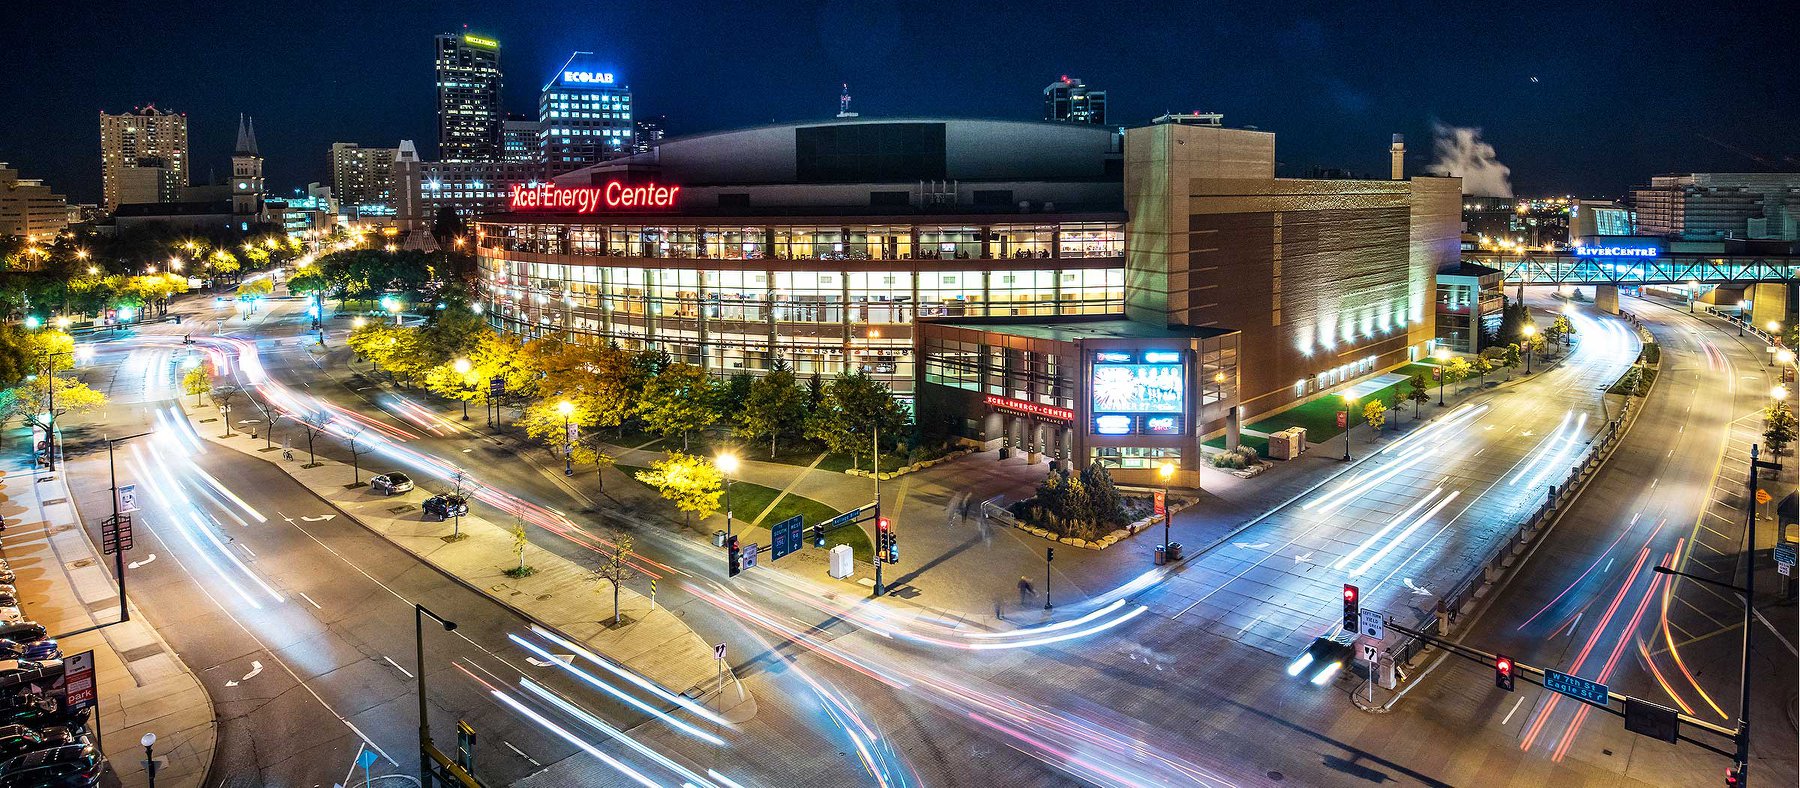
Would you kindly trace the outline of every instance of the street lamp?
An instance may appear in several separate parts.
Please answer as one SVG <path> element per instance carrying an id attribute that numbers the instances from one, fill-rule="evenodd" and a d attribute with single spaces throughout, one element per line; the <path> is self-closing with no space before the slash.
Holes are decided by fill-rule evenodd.
<path id="1" fill-rule="evenodd" d="M 1781 321 L 1773 320 L 1769 320 L 1766 325 L 1767 332 L 1775 341 L 1779 342 L 1779 333 L 1782 327 Z"/>
<path id="2" fill-rule="evenodd" d="M 140 743 L 143 747 L 145 752 L 145 764 L 148 780 L 149 788 L 154 788 L 156 773 L 158 769 L 158 765 L 153 756 L 153 747 L 157 739 L 155 732 L 146 732 L 140 739 Z"/>
<path id="3" fill-rule="evenodd" d="M 1771 398 L 1778 401 L 1785 401 L 1789 392 L 1785 385 L 1777 384 L 1771 388 L 1770 393 Z"/>
<path id="4" fill-rule="evenodd" d="M 1776 348 L 1775 355 L 1775 360 L 1778 365 L 1785 366 L 1793 364 L 1795 360 L 1795 353 L 1791 350 L 1784 347 Z"/>
<path id="5" fill-rule="evenodd" d="M 733 515 L 730 497 L 730 488 L 733 474 L 738 470 L 740 463 L 735 454 L 728 452 L 723 452 L 715 457 L 715 466 L 720 470 L 724 477 L 724 491 L 726 514 L 727 536 L 731 536 Z M 879 564 L 879 556 L 876 560 Z"/>
<path id="6" fill-rule="evenodd" d="M 367 323 L 366 319 L 360 316 L 358 316 L 353 319 L 352 324 L 353 329 L 362 329 Z"/>
<path id="7" fill-rule="evenodd" d="M 1532 351 L 1533 347 L 1532 341 L 1537 332 L 1535 324 L 1528 324 L 1523 327 L 1525 357 L 1527 367 L 1526 374 L 1531 374 Z"/>
<path id="8" fill-rule="evenodd" d="M 470 388 L 468 377 L 473 365 L 467 358 L 457 358 L 453 364 L 453 368 L 459 377 L 460 389 L 466 394 L 462 399 L 462 420 L 468 421 L 467 405 L 468 401 L 466 393 Z"/>
<path id="9" fill-rule="evenodd" d="M 120 539 L 122 512 L 114 456 L 114 446 L 125 441 L 147 436 L 154 433 L 148 431 L 117 438 L 103 438 L 107 445 L 110 484 L 112 499 L 112 522 L 116 541 Z M 114 544 L 115 574 L 119 584 L 120 595 L 120 622 L 129 621 L 129 614 L 123 545 Z M 54 457 L 54 445 L 51 445 L 51 456 Z"/>
<path id="10" fill-rule="evenodd" d="M 421 604 L 415 604 L 415 636 L 416 656 L 415 671 L 417 683 L 419 715 L 420 776 L 422 785 L 431 785 L 430 766 L 432 759 L 428 752 L 436 749 L 432 743 L 429 732 L 426 686 L 426 669 L 424 665 L 423 634 L 423 619 L 428 616 L 439 623 L 446 632 L 454 631 L 458 626 L 455 622 L 445 619 L 430 611 Z"/>
<path id="11" fill-rule="evenodd" d="M 1173 463 L 1165 462 L 1158 467 L 1158 473 L 1163 485 L 1165 531 L 1164 548 L 1166 561 L 1167 552 L 1171 537 L 1170 531 L 1172 514 L 1169 497 L 1169 488 L 1175 469 Z"/>
<path id="12" fill-rule="evenodd" d="M 1444 395 L 1444 386 L 1447 368 L 1446 363 L 1452 354 L 1448 347 L 1440 345 L 1433 351 L 1433 357 L 1438 361 L 1437 374 L 1439 385 L 1439 407 L 1445 406 Z"/>
<path id="13" fill-rule="evenodd" d="M 1351 419 L 1352 409 L 1358 401 L 1354 396 L 1346 394 L 1342 397 L 1345 407 L 1344 412 L 1345 420 L 1345 451 L 1344 460 L 1348 461 L 1352 459 L 1351 450 L 1351 438 L 1354 428 L 1354 423 Z"/>
<path id="14" fill-rule="evenodd" d="M 565 445 L 564 449 L 565 459 L 565 476 L 572 476 L 572 454 L 573 442 L 570 435 L 570 417 L 574 409 L 573 404 L 567 400 L 561 400 L 556 407 L 557 411 L 563 416 Z"/>

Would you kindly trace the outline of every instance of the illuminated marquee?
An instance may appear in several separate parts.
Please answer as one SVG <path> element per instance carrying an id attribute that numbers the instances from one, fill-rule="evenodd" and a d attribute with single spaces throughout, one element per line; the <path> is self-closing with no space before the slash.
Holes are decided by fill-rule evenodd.
<path id="1" fill-rule="evenodd" d="M 1633 257 L 1654 258 L 1659 256 L 1659 250 L 1653 246 L 1647 247 L 1607 245 L 1608 246 L 1576 246 L 1571 249 L 1574 255 L 1584 257 Z"/>
<path id="2" fill-rule="evenodd" d="M 559 211 L 571 211 L 582 214 L 594 213 L 602 208 L 610 210 L 635 208 L 658 209 L 675 207 L 680 186 L 664 186 L 651 183 L 630 186 L 614 180 L 603 186 L 566 188 L 550 184 L 531 186 L 516 184 L 510 188 L 510 209 L 516 211 L 550 210 Z"/>
<path id="3" fill-rule="evenodd" d="M 499 44 L 496 40 L 481 37 L 469 34 L 463 34 L 463 40 L 468 44 L 491 48 L 498 48 Z"/>
<path id="4" fill-rule="evenodd" d="M 987 395 L 984 400 L 987 405 L 1005 410 L 1067 422 L 1071 422 L 1075 416 L 1073 410 L 1043 404 L 991 395 Z"/>
<path id="5" fill-rule="evenodd" d="M 568 84 L 574 83 L 587 84 L 614 84 L 614 75 L 610 72 L 596 72 L 565 70 L 562 75 L 563 83 Z"/>

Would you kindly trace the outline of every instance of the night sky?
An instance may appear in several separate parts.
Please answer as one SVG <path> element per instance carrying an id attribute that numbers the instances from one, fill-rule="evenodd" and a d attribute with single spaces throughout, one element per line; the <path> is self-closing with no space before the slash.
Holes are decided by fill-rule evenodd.
<path id="1" fill-rule="evenodd" d="M 667 114 L 672 135 L 771 122 L 828 118 L 846 80 L 864 117 L 926 115 L 1032 119 L 1040 117 L 1042 87 L 1064 73 L 1108 91 L 1112 124 L 1138 125 L 1165 111 L 1218 110 L 1228 125 L 1275 131 L 1282 176 L 1306 176 L 1315 165 L 1385 175 L 1389 134 L 1407 134 L 1409 172 L 1430 165 L 1433 125 L 1480 127 L 1520 193 L 1613 196 L 1661 171 L 1800 171 L 1793 3 L 1756 3 L 1734 11 L 1710 11 L 1693 2 L 1607 3 L 1402 3 L 1357 4 L 1032 2 L 923 3 L 870 0 L 727 2 L 529 2 L 83 3 L 8 0 L 8 42 L 0 57 L 0 97 L 10 111 L 0 130 L 0 158 L 82 202 L 99 201 L 98 110 L 117 112 L 148 103 L 188 114 L 195 180 L 226 170 L 239 112 L 254 115 L 272 193 L 327 179 L 327 150 L 334 140 L 386 146 L 411 137 L 427 158 L 436 155 L 432 35 L 463 28 L 501 40 L 508 109 L 535 117 L 538 87 L 573 49 L 594 50 L 634 90 L 638 115 Z"/>

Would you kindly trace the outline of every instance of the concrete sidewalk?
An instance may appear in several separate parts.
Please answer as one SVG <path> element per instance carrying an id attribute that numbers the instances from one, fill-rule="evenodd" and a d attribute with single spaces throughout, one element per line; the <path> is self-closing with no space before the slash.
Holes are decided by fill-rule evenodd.
<path id="1" fill-rule="evenodd" d="M 447 485 L 433 481 L 409 493 L 385 497 L 366 486 L 370 471 L 360 472 L 365 485 L 351 487 L 354 469 L 348 464 L 322 460 L 317 467 L 305 468 L 306 453 L 296 452 L 294 461 L 283 461 L 279 452 L 265 449 L 265 440 L 241 433 L 222 439 L 216 423 L 200 424 L 196 418 L 196 430 L 208 441 L 275 464 L 304 486 L 365 527 L 412 554 L 450 578 L 536 622 L 560 632 L 673 692 L 702 697 L 718 691 L 719 667 L 710 644 L 663 606 L 651 607 L 649 599 L 626 585 L 618 595 L 623 624 L 612 626 L 612 587 L 594 581 L 591 568 L 534 545 L 525 547 L 524 563 L 536 572 L 519 580 L 504 573 L 520 563 L 509 521 L 497 522 L 475 513 L 460 519 L 461 540 L 447 541 L 455 523 L 426 519 L 419 508 L 424 499 Z M 726 691 L 725 716 L 735 722 L 754 714 L 754 700 L 746 693 Z M 586 533 L 575 536 L 578 542 L 598 541 Z"/>
<path id="2" fill-rule="evenodd" d="M 102 784 L 148 786 L 140 739 L 145 732 L 157 734 L 158 783 L 165 786 L 195 786 L 203 784 L 213 757 L 217 728 L 212 701 L 197 678 L 133 605 L 131 621 L 118 623 L 118 594 L 106 562 L 83 528 L 60 469 L 54 475 L 9 458 L 0 468 L 0 511 L 7 523 L 3 552 L 17 576 L 16 584 L 26 616 L 48 628 L 66 656 L 93 650 L 99 702 L 97 726 L 112 769 Z M 94 630 L 66 637 L 62 634 L 84 630 Z"/>

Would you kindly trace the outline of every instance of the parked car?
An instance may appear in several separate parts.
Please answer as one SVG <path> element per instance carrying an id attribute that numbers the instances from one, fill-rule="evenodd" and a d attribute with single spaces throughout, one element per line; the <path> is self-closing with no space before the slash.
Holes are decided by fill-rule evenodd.
<path id="1" fill-rule="evenodd" d="M 391 495 L 410 491 L 414 489 L 413 481 L 402 472 L 390 472 L 372 477 L 370 481 L 370 486 L 377 491 L 385 495 Z"/>
<path id="2" fill-rule="evenodd" d="M 466 516 L 469 510 L 466 500 L 461 496 L 450 494 L 440 494 L 427 499 L 422 505 L 422 509 L 428 516 L 432 516 L 441 521 L 454 517 Z"/>
<path id="3" fill-rule="evenodd" d="M 19 603 L 19 598 L 15 586 L 8 584 L 0 584 L 0 605 L 9 606 L 17 606 Z"/>
<path id="4" fill-rule="evenodd" d="M 0 788 L 82 788 L 97 785 L 105 766 L 104 758 L 91 743 L 80 743 L 36 750 L 8 761 L 0 767 Z"/>
<path id="5" fill-rule="evenodd" d="M 35 671 L 53 674 L 57 671 L 62 669 L 63 665 L 61 659 L 41 661 L 10 659 L 0 661 L 0 684 L 18 676 Z"/>
<path id="6" fill-rule="evenodd" d="M 0 695 L 0 725 L 19 724 L 34 728 L 40 728 L 51 725 L 68 725 L 72 727 L 84 725 L 89 713 L 85 710 L 71 714 L 66 713 L 55 696 L 35 691 Z"/>
<path id="7" fill-rule="evenodd" d="M 0 560 L 0 584 L 10 586 L 16 582 L 16 574 L 4 560 Z"/>
<path id="8" fill-rule="evenodd" d="M 61 653 L 57 640 L 46 638 L 35 642 L 23 644 L 9 639 L 0 639 L 0 659 L 22 659 L 35 661 L 50 659 L 61 659 Z"/>
<path id="9" fill-rule="evenodd" d="M 49 634 L 44 626 L 32 621 L 27 620 L 0 624 L 0 639 L 5 639 L 24 644 L 32 643 L 46 638 Z"/>
<path id="10" fill-rule="evenodd" d="M 0 605 L 0 622 L 7 623 L 13 623 L 25 620 L 25 615 L 19 607 L 13 606 Z"/>
<path id="11" fill-rule="evenodd" d="M 69 745 L 77 742 L 77 737 L 69 728 L 60 726 L 47 726 L 39 730 L 22 724 L 0 725 L 0 764 L 26 753 L 47 747 Z"/>

